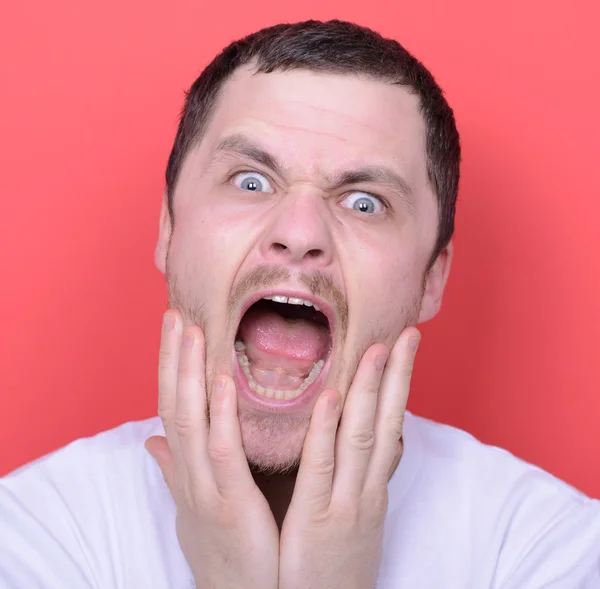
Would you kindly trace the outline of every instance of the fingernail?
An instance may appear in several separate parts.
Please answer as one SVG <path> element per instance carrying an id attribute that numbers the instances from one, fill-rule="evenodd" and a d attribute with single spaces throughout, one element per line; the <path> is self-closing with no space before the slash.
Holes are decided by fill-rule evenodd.
<path id="1" fill-rule="evenodd" d="M 216 378 L 215 385 L 215 392 L 218 393 L 222 392 L 225 388 L 225 386 L 226 382 L 224 377 L 220 376 Z"/>
<path id="2" fill-rule="evenodd" d="M 414 336 L 409 339 L 409 346 L 411 350 L 411 351 L 416 352 L 420 342 L 420 336 Z"/>
<path id="3" fill-rule="evenodd" d="M 187 333 L 186 333 L 183 338 L 183 343 L 185 348 L 190 348 L 193 346 L 194 342 L 194 338 L 193 334 Z"/>
<path id="4" fill-rule="evenodd" d="M 328 401 L 328 405 L 330 410 L 336 413 L 339 411 L 340 403 L 339 398 L 335 397 L 329 397 Z"/>
<path id="5" fill-rule="evenodd" d="M 163 322 L 164 327 L 166 331 L 170 331 L 174 328 L 175 324 L 175 320 L 173 316 L 169 314 L 165 314 Z"/>
<path id="6" fill-rule="evenodd" d="M 380 371 L 384 369 L 387 359 L 387 355 L 380 355 L 376 357 L 375 362 L 376 369 Z"/>

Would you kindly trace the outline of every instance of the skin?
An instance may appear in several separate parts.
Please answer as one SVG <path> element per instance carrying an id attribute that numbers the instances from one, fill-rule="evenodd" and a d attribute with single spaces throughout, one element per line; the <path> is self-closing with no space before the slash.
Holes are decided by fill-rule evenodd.
<path id="1" fill-rule="evenodd" d="M 146 446 L 159 465 L 178 507 L 177 536 L 199 587 L 373 587 L 379 565 L 389 477 L 401 456 L 401 432 L 418 334 L 413 326 L 437 314 L 450 268 L 453 247 L 447 246 L 427 273 L 426 266 L 435 242 L 438 222 L 437 200 L 427 178 L 425 159 L 425 129 L 416 97 L 401 87 L 361 78 L 296 71 L 254 75 L 251 68 L 244 68 L 225 84 L 203 137 L 184 162 L 174 196 L 175 225 L 171 224 L 165 200 L 162 207 L 155 261 L 167 279 L 171 309 L 165 314 L 159 366 L 159 409 L 167 438 L 150 438 Z M 314 276 L 319 278 L 318 294 L 327 299 L 335 315 L 334 349 L 321 390 L 310 402 L 284 414 L 258 410 L 237 394 L 234 382 L 232 349 L 244 299 L 253 291 L 269 288 L 314 291 Z M 390 182 L 363 181 L 332 187 L 334 175 L 366 166 L 383 166 L 404 179 L 405 191 Z M 259 146 L 279 160 L 277 169 L 231 150 L 215 155 L 216 145 L 233 136 Z M 260 181 L 261 191 L 244 190 L 247 179 Z M 368 205 L 368 211 L 356 209 L 357 200 Z"/>

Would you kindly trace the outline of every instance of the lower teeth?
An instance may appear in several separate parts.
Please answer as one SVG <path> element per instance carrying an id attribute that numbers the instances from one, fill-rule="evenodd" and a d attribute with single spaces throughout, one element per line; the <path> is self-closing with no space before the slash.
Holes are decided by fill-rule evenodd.
<path id="1" fill-rule="evenodd" d="M 277 400 L 291 400 L 301 395 L 318 377 L 324 365 L 325 361 L 321 360 L 315 363 L 311 371 L 302 384 L 297 389 L 291 390 L 283 390 L 270 388 L 266 388 L 256 382 L 253 377 L 250 371 L 250 363 L 248 357 L 243 353 L 244 351 L 236 341 L 236 349 L 238 361 L 247 379 L 250 388 L 259 395 L 268 398 L 273 398 Z"/>

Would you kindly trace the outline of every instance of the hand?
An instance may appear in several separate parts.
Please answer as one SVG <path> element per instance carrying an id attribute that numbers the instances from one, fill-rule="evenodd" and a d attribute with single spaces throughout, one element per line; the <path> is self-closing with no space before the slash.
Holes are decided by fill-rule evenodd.
<path id="1" fill-rule="evenodd" d="M 420 334 L 414 327 L 404 331 L 392 349 L 387 367 L 382 371 L 388 354 L 384 345 L 372 345 L 363 356 L 349 390 L 340 425 L 336 435 L 340 411 L 340 394 L 333 390 L 324 391 L 316 403 L 304 445 L 300 466 L 292 499 L 282 527 L 280 543 L 279 589 L 371 589 L 375 586 L 381 559 L 383 528 L 388 502 L 387 483 L 402 451 L 401 434 L 413 364 Z"/>
<path id="2" fill-rule="evenodd" d="M 279 538 L 276 524 L 267 502 L 253 480 L 243 449 L 237 411 L 237 393 L 231 376 L 218 376 L 210 401 L 210 428 L 208 423 L 205 378 L 205 347 L 203 333 L 197 326 L 186 328 L 182 343 L 183 324 L 180 314 L 170 309 L 165 315 L 161 342 L 159 368 L 159 413 L 164 425 L 166 437 L 154 436 L 146 440 L 146 447 L 160 467 L 177 507 L 177 536 L 184 555 L 192 570 L 198 589 L 273 589 L 277 588 Z"/>

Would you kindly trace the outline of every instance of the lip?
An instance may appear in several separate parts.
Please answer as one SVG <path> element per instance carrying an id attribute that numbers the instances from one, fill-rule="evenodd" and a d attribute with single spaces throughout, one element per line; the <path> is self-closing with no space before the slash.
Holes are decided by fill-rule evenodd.
<path id="1" fill-rule="evenodd" d="M 292 413 L 316 400 L 317 393 L 320 389 L 325 377 L 328 373 L 333 354 L 330 352 L 321 372 L 317 378 L 304 392 L 294 399 L 286 400 L 279 400 L 263 397 L 250 389 L 247 379 L 238 361 L 236 352 L 233 349 L 234 379 L 238 394 L 244 399 L 245 403 L 262 412 L 281 413 Z"/>
<path id="2" fill-rule="evenodd" d="M 247 404 L 262 412 L 283 413 L 291 413 L 310 404 L 316 400 L 317 393 L 320 389 L 329 370 L 332 359 L 335 341 L 336 315 L 332 307 L 325 301 L 305 292 L 288 289 L 274 288 L 254 293 L 245 300 L 238 318 L 237 324 L 238 328 L 241 320 L 251 306 L 265 297 L 276 295 L 300 298 L 307 300 L 319 306 L 320 310 L 325 316 L 329 323 L 331 342 L 331 349 L 321 372 L 315 381 L 299 396 L 290 400 L 279 400 L 263 397 L 250 389 L 247 379 L 238 361 L 236 352 L 232 345 L 232 358 L 234 365 L 234 378 L 238 393 Z"/>
<path id="3" fill-rule="evenodd" d="M 286 289 L 278 289 L 274 288 L 254 293 L 245 300 L 240 313 L 237 319 L 237 327 L 239 327 L 241 320 L 250 307 L 257 302 L 265 297 L 270 296 L 278 295 L 296 298 L 301 298 L 307 300 L 320 307 L 320 311 L 324 314 L 328 321 L 332 342 L 335 342 L 336 319 L 336 315 L 330 304 L 326 301 L 315 297 L 305 292 Z"/>

